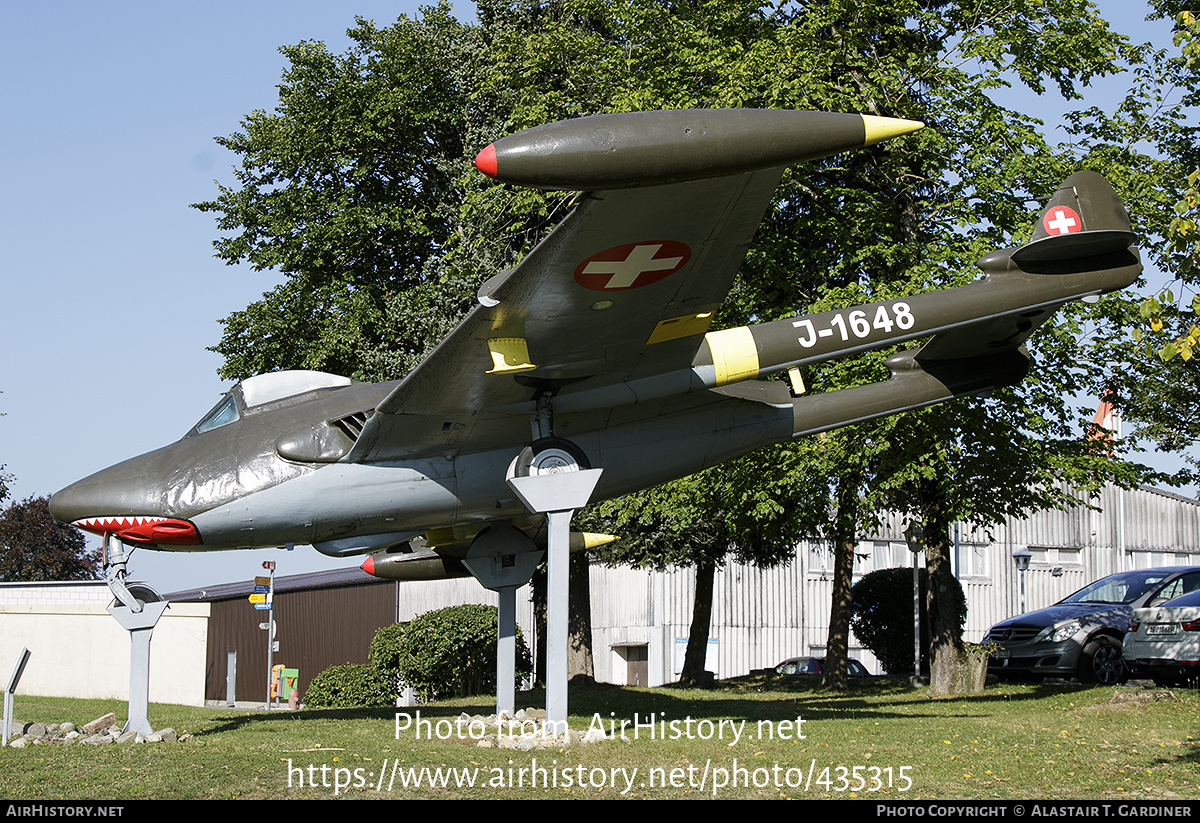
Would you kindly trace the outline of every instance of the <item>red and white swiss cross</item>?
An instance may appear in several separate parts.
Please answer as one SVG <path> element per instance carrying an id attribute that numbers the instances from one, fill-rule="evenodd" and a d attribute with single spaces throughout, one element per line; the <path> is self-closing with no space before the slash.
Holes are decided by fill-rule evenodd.
<path id="1" fill-rule="evenodd" d="M 661 280 L 682 268 L 690 260 L 691 250 L 686 244 L 674 241 L 655 241 L 625 244 L 593 254 L 578 265 L 574 273 L 574 278 L 581 287 L 597 291 L 616 291 L 640 288 Z"/>
<path id="2" fill-rule="evenodd" d="M 1081 217 L 1074 210 L 1066 206 L 1053 206 L 1043 216 L 1042 221 L 1045 231 L 1052 236 L 1078 232 L 1083 230 Z"/>

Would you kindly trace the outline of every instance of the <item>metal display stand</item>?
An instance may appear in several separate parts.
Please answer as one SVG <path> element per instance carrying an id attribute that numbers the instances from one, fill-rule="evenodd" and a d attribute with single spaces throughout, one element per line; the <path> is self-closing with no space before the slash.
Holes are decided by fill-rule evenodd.
<path id="1" fill-rule="evenodd" d="M 509 523 L 496 523 L 481 533 L 472 544 L 463 562 L 475 578 L 484 586 L 499 594 L 496 681 L 497 715 L 513 716 L 515 711 L 516 619 L 516 590 L 529 582 L 544 553 L 522 532 Z"/>
<path id="2" fill-rule="evenodd" d="M 126 605 L 118 603 L 109 606 L 107 610 L 130 634 L 131 641 L 128 719 L 123 729 L 124 733 L 131 731 L 146 735 L 153 733 L 153 728 L 148 719 L 148 707 L 150 660 L 150 645 L 153 628 L 169 604 L 165 601 L 143 603 L 141 612 L 135 612 Z"/>
<path id="3" fill-rule="evenodd" d="M 170 603 L 161 599 L 153 589 L 141 584 L 127 583 L 126 565 L 133 548 L 127 548 L 115 534 L 106 534 L 104 541 L 104 560 L 107 584 L 115 599 L 107 610 L 130 634 L 131 644 L 128 719 L 122 731 L 147 735 L 154 732 L 148 718 L 150 659 L 150 645 L 153 629 Z"/>
<path id="4" fill-rule="evenodd" d="M 569 561 L 570 523 L 574 510 L 587 505 L 602 473 L 601 468 L 509 478 L 507 483 L 532 513 L 546 513 L 548 521 L 546 664 L 546 727 L 564 734 L 567 729 L 568 701 L 567 697 L 569 620 Z"/>

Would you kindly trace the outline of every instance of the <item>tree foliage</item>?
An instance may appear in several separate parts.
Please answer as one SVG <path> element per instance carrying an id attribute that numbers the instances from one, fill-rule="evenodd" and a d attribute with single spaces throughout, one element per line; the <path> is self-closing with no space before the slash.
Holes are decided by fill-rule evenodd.
<path id="1" fill-rule="evenodd" d="M 12 481 L 12 476 L 5 473 L 6 465 L 0 463 L 0 503 L 7 499 L 9 495 L 8 483 Z M 6 415 L 0 411 L 0 418 Z"/>
<path id="2" fill-rule="evenodd" d="M 100 568 L 100 554 L 98 550 L 88 552 L 83 534 L 77 528 L 57 522 L 49 513 L 49 497 L 30 497 L 21 502 L 12 504 L 0 513 L 0 581 L 52 581 L 96 579 Z"/>
<path id="3" fill-rule="evenodd" d="M 380 670 L 397 675 L 400 675 L 400 666 L 401 650 L 407 623 L 396 623 L 379 628 L 374 635 L 368 650 L 368 662 Z"/>
<path id="4" fill-rule="evenodd" d="M 1143 112 L 1144 129 L 1131 135 L 1154 144 L 1163 165 L 1171 167 L 1171 173 L 1160 175 L 1154 182 L 1163 181 L 1157 196 L 1165 201 L 1164 216 L 1159 220 L 1163 240 L 1153 246 L 1153 262 L 1169 282 L 1143 301 L 1133 322 L 1133 339 L 1143 357 L 1129 357 L 1130 365 L 1118 387 L 1123 401 L 1118 408 L 1160 451 L 1186 451 L 1200 438 L 1200 408 L 1194 400 L 1200 388 L 1200 373 L 1192 361 L 1200 351 L 1200 218 L 1200 128 L 1195 117 L 1200 109 L 1200 17 L 1171 1 L 1151 3 L 1158 14 L 1175 19 L 1174 50 L 1160 50 L 1140 73 L 1145 82 L 1131 91 L 1122 110 Z M 1181 474 L 1181 480 L 1195 480 L 1195 471 Z"/>
<path id="5" fill-rule="evenodd" d="M 213 243 L 218 257 L 229 263 L 248 262 L 256 270 L 276 270 L 286 281 L 245 310 L 226 317 L 224 338 L 214 349 L 226 359 L 221 374 L 231 379 L 283 368 L 304 367 L 354 374 L 363 350 L 377 344 L 386 333 L 382 326 L 386 296 L 422 284 L 426 262 L 440 255 L 456 229 L 456 212 L 464 194 L 458 180 L 466 171 L 467 102 L 458 76 L 472 64 L 468 31 L 442 3 L 414 21 L 403 17 L 386 29 L 360 18 L 348 34 L 354 44 L 345 55 L 331 54 L 322 43 L 309 41 L 280 49 L 288 61 L 274 111 L 254 111 L 242 121 L 242 130 L 217 142 L 242 157 L 236 187 L 220 185 L 217 199 L 197 204 L 197 209 L 217 214 L 218 229 L 229 233 Z"/>

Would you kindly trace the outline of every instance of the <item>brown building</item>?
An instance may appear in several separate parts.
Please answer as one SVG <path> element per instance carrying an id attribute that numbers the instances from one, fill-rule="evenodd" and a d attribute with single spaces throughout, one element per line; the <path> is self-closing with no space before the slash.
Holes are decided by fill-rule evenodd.
<path id="1" fill-rule="evenodd" d="M 397 583 L 374 578 L 357 567 L 276 578 L 272 612 L 257 609 L 248 601 L 254 587 L 251 582 L 216 585 L 167 595 L 172 602 L 210 603 L 204 699 L 222 701 L 227 698 L 227 673 L 232 652 L 236 652 L 236 700 L 265 701 L 267 692 L 267 631 L 260 627 L 273 612 L 279 646 L 271 661 L 298 670 L 300 694 L 315 675 L 332 665 L 367 662 L 368 647 L 377 629 L 397 621 Z"/>

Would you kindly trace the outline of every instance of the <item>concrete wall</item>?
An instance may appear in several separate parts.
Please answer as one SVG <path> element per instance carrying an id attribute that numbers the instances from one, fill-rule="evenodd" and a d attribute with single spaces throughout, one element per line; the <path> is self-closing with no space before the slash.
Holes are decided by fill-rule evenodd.
<path id="1" fill-rule="evenodd" d="M 0 583 L 0 676 L 6 684 L 23 646 L 32 653 L 15 694 L 128 700 L 130 643 L 129 635 L 105 609 L 112 599 L 104 583 Z M 156 702 L 200 706 L 204 704 L 205 660 L 209 604 L 172 604 L 154 629 L 151 645 L 151 676 L 149 700 Z"/>

